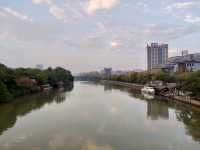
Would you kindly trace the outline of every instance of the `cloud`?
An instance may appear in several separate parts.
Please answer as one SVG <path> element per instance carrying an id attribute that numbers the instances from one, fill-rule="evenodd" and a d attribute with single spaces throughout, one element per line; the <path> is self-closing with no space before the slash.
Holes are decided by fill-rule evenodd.
<path id="1" fill-rule="evenodd" d="M 120 47 L 121 45 L 122 44 L 118 41 L 111 41 L 110 44 L 111 48 L 115 49 Z"/>
<path id="2" fill-rule="evenodd" d="M 189 1 L 191 2 L 181 2 L 175 3 L 171 5 L 170 5 L 165 8 L 166 10 L 171 12 L 173 9 L 186 9 L 196 5 L 196 4 L 200 2 Z"/>
<path id="3" fill-rule="evenodd" d="M 83 17 L 83 15 L 78 8 L 80 9 L 80 5 L 79 7 L 78 4 L 81 5 L 81 3 L 67 1 L 63 1 L 63 3 L 59 3 L 58 1 L 48 0 L 32 0 L 32 3 L 36 5 L 47 5 L 49 13 L 57 19 L 60 20 L 64 21 L 62 22 L 66 22 L 73 21 L 79 19 Z M 77 4 L 74 8 L 73 4 Z"/>
<path id="4" fill-rule="evenodd" d="M 50 5 L 52 2 L 51 0 L 33 0 L 31 1 L 35 4 L 40 4 L 45 3 Z"/>
<path id="5" fill-rule="evenodd" d="M 136 9 L 139 9 L 141 12 L 141 10 L 145 13 L 150 13 L 151 12 L 149 7 L 146 3 L 142 2 L 140 2 L 136 3 L 136 7 L 135 5 Z"/>
<path id="6" fill-rule="evenodd" d="M 72 2 L 67 0 L 63 1 L 59 1 L 47 0 L 32 0 L 32 3 L 36 5 L 47 5 L 48 9 L 50 14 L 60 20 L 63 20 L 64 22 L 75 21 L 73 20 L 78 20 L 87 16 L 94 13 L 99 10 L 108 10 L 112 8 L 118 4 L 119 2 L 119 0 L 91 0 L 85 1 L 87 0 L 81 1 L 74 1 Z"/>
<path id="7" fill-rule="evenodd" d="M 187 22 L 194 24 L 199 24 L 200 26 L 200 17 L 191 15 L 192 14 L 186 14 L 184 20 Z"/>
<path id="8" fill-rule="evenodd" d="M 192 6 L 196 5 L 196 2 L 184 2 L 180 3 L 181 2 L 175 4 L 176 9 L 177 8 L 180 9 L 184 8 L 188 8 Z"/>
<path id="9" fill-rule="evenodd" d="M 61 149 L 65 149 L 67 147 L 68 149 L 91 150 L 114 150 L 112 149 L 114 148 L 109 145 L 101 143 L 102 144 L 97 143 L 94 141 L 93 140 L 84 138 L 80 136 L 67 136 L 63 134 L 58 134 L 52 137 L 51 137 L 48 143 L 49 143 L 49 148 L 50 150 Z"/>
<path id="10" fill-rule="evenodd" d="M 51 14 L 57 18 L 58 19 L 60 19 L 64 21 L 65 22 L 66 21 L 66 17 L 64 9 L 61 8 L 55 5 L 51 5 L 49 8 L 49 10 L 50 14 Z"/>
<path id="11" fill-rule="evenodd" d="M 200 6 L 200 1 L 188 1 L 186 2 L 180 2 L 174 3 L 165 7 L 164 9 L 167 13 L 172 15 L 176 17 L 181 19 L 186 22 L 189 23 L 193 24 L 198 25 L 200 24 L 200 17 L 198 13 L 195 14 L 195 9 L 199 10 Z"/>
<path id="12" fill-rule="evenodd" d="M 63 20 L 65 23 L 67 20 L 67 16 L 66 18 L 65 10 L 62 8 L 58 6 L 54 3 L 53 2 L 52 0 L 32 0 L 32 3 L 36 5 L 39 5 L 44 4 L 48 6 L 49 12 L 50 14 L 60 20 Z"/>
<path id="13" fill-rule="evenodd" d="M 12 9 L 8 7 L 4 8 L 2 8 L 4 12 L 4 13 L 0 13 L 4 15 L 3 16 L 7 15 L 5 13 L 6 13 L 17 18 L 25 21 L 31 22 L 34 20 L 32 18 L 27 16 L 28 15 L 20 14 L 22 13 L 18 12 L 17 11 Z"/>
<path id="14" fill-rule="evenodd" d="M 87 5 L 87 12 L 90 14 L 92 14 L 97 11 L 103 9 L 109 10 L 110 9 L 117 5 L 119 1 L 117 0 L 89 0 L 88 4 Z"/>
<path id="15" fill-rule="evenodd" d="M 153 42 L 151 41 L 160 42 L 164 42 L 168 43 L 180 38 L 187 36 L 198 31 L 199 29 L 198 28 L 190 27 L 184 27 L 176 25 L 157 24 L 137 25 L 139 24 L 131 25 L 107 24 L 103 24 L 99 22 L 97 25 L 96 30 L 91 33 L 85 33 L 83 37 L 81 34 L 74 35 L 71 35 L 66 39 L 64 43 L 70 44 L 70 46 L 72 46 L 76 49 L 78 50 L 82 50 L 86 53 L 102 53 L 100 54 L 110 53 L 114 54 L 119 53 L 130 53 L 132 54 L 138 52 L 136 51 L 140 51 L 140 54 L 145 54 L 146 47 L 145 49 L 145 47 L 148 42 Z M 79 40 L 77 41 L 77 37 L 79 37 Z"/>
<path id="16" fill-rule="evenodd" d="M 5 13 L 1 11 L 0 12 L 0 16 L 5 17 L 7 16 L 6 13 Z"/>

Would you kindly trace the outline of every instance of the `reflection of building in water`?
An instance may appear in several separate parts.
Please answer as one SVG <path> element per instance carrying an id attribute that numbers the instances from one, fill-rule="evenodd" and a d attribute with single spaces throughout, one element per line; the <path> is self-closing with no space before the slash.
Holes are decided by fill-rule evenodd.
<path id="1" fill-rule="evenodd" d="M 112 74 L 112 68 L 103 68 L 105 69 L 101 72 L 107 77 L 110 77 Z"/>
<path id="2" fill-rule="evenodd" d="M 106 84 L 104 86 L 104 91 L 111 91 L 112 89 L 112 85 Z"/>
<path id="3" fill-rule="evenodd" d="M 168 106 L 167 106 L 164 104 L 160 103 L 157 101 L 148 101 L 147 112 L 148 119 L 149 118 L 152 120 L 156 120 L 160 118 L 167 119 L 169 118 L 169 115 Z"/>

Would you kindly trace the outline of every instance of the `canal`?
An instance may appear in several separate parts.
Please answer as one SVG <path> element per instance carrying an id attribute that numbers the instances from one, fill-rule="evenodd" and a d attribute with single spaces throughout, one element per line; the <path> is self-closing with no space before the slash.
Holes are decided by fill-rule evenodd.
<path id="1" fill-rule="evenodd" d="M 135 93 L 129 89 L 124 87 L 107 85 L 102 85 L 84 82 L 75 82 L 73 89 L 65 92 L 53 92 L 40 94 L 24 97 L 17 99 L 11 103 L 4 104 L 0 104 L 0 150 L 200 150 L 200 112 L 199 108 L 193 108 L 190 106 L 172 102 L 167 102 L 162 99 L 145 99 L 142 95 Z"/>

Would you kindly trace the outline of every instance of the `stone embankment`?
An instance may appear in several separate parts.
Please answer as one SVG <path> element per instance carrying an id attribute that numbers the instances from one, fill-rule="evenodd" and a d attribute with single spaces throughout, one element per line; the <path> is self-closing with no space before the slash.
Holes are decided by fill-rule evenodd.
<path id="1" fill-rule="evenodd" d="M 141 89 L 145 86 L 143 85 L 130 83 L 115 81 L 111 81 L 103 80 L 100 82 L 114 85 L 117 85 L 124 86 L 130 88 L 134 90 L 141 91 Z"/>
<path id="2" fill-rule="evenodd" d="M 193 99 L 187 96 L 175 96 L 165 95 L 161 95 L 159 96 L 163 96 L 171 100 L 173 100 L 181 102 L 186 104 L 190 104 L 191 105 L 200 107 L 200 101 Z M 101 82 L 105 84 L 109 84 L 123 86 L 130 88 L 137 91 L 141 91 L 141 89 L 145 86 L 143 85 L 131 83 L 122 82 L 116 81 L 112 81 L 102 80 Z"/>

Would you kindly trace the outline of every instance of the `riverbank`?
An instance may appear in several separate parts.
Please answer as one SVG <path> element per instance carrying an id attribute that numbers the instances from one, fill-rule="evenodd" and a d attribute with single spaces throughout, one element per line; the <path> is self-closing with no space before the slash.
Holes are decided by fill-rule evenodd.
<path id="1" fill-rule="evenodd" d="M 200 107 L 200 101 L 195 100 L 190 98 L 186 96 L 175 96 L 171 97 L 168 97 L 174 99 L 175 100 L 183 103 L 188 104 L 195 106 Z"/>
<path id="2" fill-rule="evenodd" d="M 158 96 L 160 96 L 164 97 L 169 100 L 172 101 L 172 100 L 181 102 L 187 104 L 195 106 L 200 107 L 200 101 L 193 99 L 189 98 L 191 97 L 185 96 L 179 96 L 163 95 L 159 95 L 158 93 Z M 144 86 L 145 85 L 137 84 L 123 82 L 115 81 L 102 80 L 101 82 L 100 80 L 101 83 L 106 84 L 110 84 L 114 85 L 123 86 L 130 88 L 136 91 L 141 91 L 141 90 Z"/>
<path id="3" fill-rule="evenodd" d="M 2 64 L 0 64 L 0 102 L 9 102 L 16 98 L 21 96 L 28 95 L 41 92 L 43 91 L 47 91 L 51 89 L 57 89 L 64 88 L 70 86 L 70 84 L 73 84 L 73 77 L 70 71 L 60 67 L 52 68 L 50 67 L 46 69 L 40 70 L 42 69 L 32 68 L 10 68 Z"/>
<path id="4" fill-rule="evenodd" d="M 141 90 L 144 86 L 144 85 L 129 83 L 123 82 L 115 81 L 101 80 L 100 82 L 104 84 L 108 83 L 109 84 L 123 86 L 130 88 L 137 91 L 141 91 Z"/>

